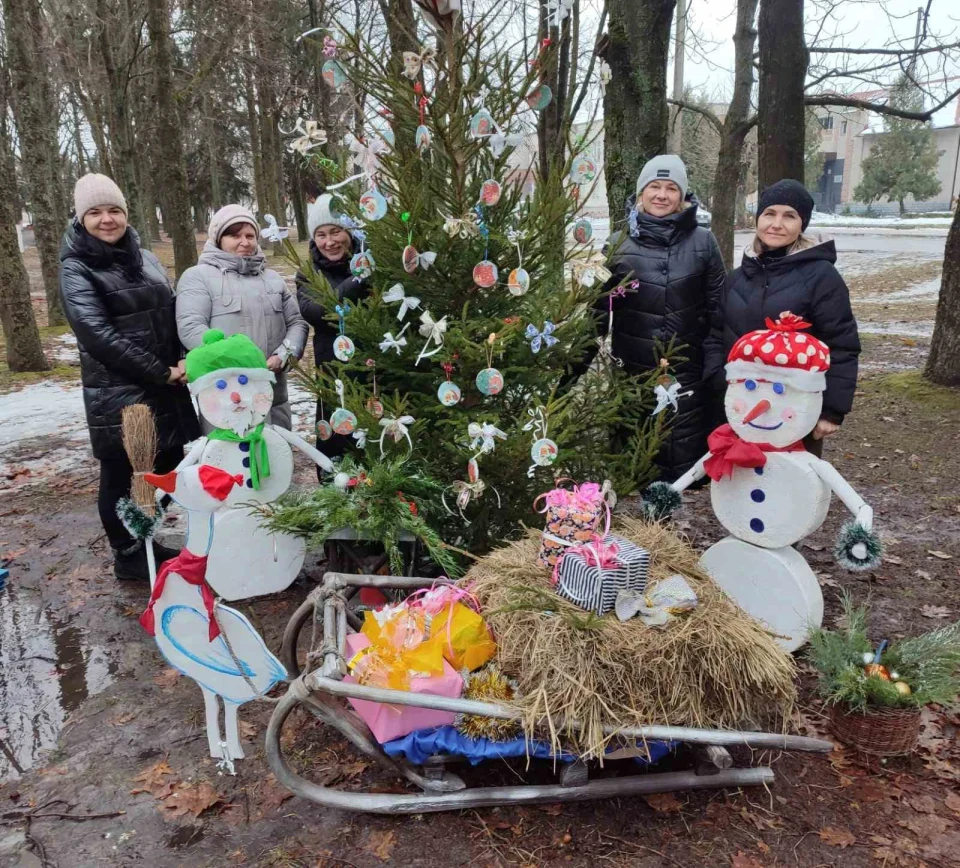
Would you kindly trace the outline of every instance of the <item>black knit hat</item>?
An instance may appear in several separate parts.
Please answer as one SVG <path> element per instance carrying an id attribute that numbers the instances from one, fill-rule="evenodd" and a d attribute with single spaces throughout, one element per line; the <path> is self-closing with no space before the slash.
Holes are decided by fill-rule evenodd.
<path id="1" fill-rule="evenodd" d="M 797 211 L 802 220 L 802 231 L 806 230 L 809 224 L 814 207 L 814 200 L 803 184 L 795 180 L 789 179 L 783 179 L 766 188 L 759 196 L 756 215 L 760 216 L 766 208 L 776 205 L 786 205 Z"/>

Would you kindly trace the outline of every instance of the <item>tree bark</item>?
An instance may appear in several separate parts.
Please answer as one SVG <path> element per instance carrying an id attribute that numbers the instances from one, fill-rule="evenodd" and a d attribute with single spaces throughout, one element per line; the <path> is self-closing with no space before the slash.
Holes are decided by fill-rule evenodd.
<path id="1" fill-rule="evenodd" d="M 955 212 L 945 249 L 943 271 L 931 348 L 924 375 L 928 379 L 939 384 L 949 386 L 960 386 L 960 207 Z"/>
<path id="2" fill-rule="evenodd" d="M 39 71 L 40 67 L 50 65 L 50 56 L 46 48 L 43 15 L 38 0 L 2 0 L 8 57 L 11 79 L 11 99 L 20 139 L 23 171 L 28 187 L 37 247 L 42 271 L 49 325 L 61 325 L 66 322 L 59 298 L 59 243 L 67 215 L 61 211 L 62 195 L 60 188 L 58 131 L 59 111 L 49 76 Z"/>
<path id="3" fill-rule="evenodd" d="M 147 0 L 147 24 L 150 37 L 155 80 L 155 100 L 157 111 L 157 153 L 164 168 L 166 206 L 164 212 L 167 231 L 172 237 L 176 276 L 197 262 L 196 238 L 191 219 L 189 193 L 179 119 L 175 102 L 169 29 L 169 12 L 167 0 Z"/>
<path id="4" fill-rule="evenodd" d="M 760 190 L 781 179 L 790 178 L 803 182 L 805 126 L 804 88 L 809 56 L 804 40 L 804 0 L 762 0 L 758 23 L 759 47 L 758 137 L 759 185 Z"/>
<path id="5" fill-rule="evenodd" d="M 386 23 L 391 55 L 390 59 L 397 71 L 402 70 L 402 51 L 419 51 L 416 22 L 412 0 L 380 0 L 381 9 Z"/>
<path id="6" fill-rule="evenodd" d="M 244 68 L 247 122 L 250 144 L 257 215 L 261 222 L 268 207 L 266 201 L 265 185 L 260 143 L 260 125 L 256 107 L 257 99 L 251 69 L 252 60 L 245 60 L 243 64 Z"/>
<path id="7" fill-rule="evenodd" d="M 666 151 L 668 118 L 666 75 L 674 0 L 609 0 L 609 39 L 605 49 L 606 59 L 611 69 L 611 78 L 604 97 L 605 137 L 605 175 L 612 228 L 623 221 L 623 207 L 628 196 L 634 192 L 637 176 L 644 163 L 652 157 Z"/>
<path id="8" fill-rule="evenodd" d="M 735 77 L 733 95 L 721 129 L 721 145 L 714 179 L 713 220 L 712 227 L 727 268 L 733 268 L 734 236 L 737 208 L 737 193 L 741 176 L 744 141 L 752 125 L 750 118 L 751 96 L 754 81 L 753 56 L 757 32 L 754 24 L 759 0 L 738 0 L 736 27 L 734 37 L 735 59 Z"/>

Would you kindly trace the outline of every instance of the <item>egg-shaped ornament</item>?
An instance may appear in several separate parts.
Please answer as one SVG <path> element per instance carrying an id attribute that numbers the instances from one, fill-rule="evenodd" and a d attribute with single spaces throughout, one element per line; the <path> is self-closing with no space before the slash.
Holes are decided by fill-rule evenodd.
<path id="1" fill-rule="evenodd" d="M 488 179 L 482 183 L 480 191 L 479 201 L 484 205 L 490 207 L 496 206 L 500 200 L 502 193 L 502 189 L 500 183 L 494 179 Z"/>
<path id="2" fill-rule="evenodd" d="M 450 381 L 445 381 L 438 387 L 437 396 L 441 404 L 447 407 L 452 407 L 460 402 L 462 395 L 460 387 L 456 384 Z"/>
<path id="3" fill-rule="evenodd" d="M 429 129 L 426 125 L 421 124 L 417 128 L 415 134 L 415 145 L 418 151 L 422 153 L 429 149 L 432 143 L 432 136 Z"/>
<path id="4" fill-rule="evenodd" d="M 368 413 L 369 413 L 375 418 L 379 420 L 383 416 L 385 411 L 382 403 L 378 398 L 370 397 L 367 401 L 365 406 Z"/>
<path id="5" fill-rule="evenodd" d="M 598 171 L 596 162 L 586 155 L 582 154 L 575 158 L 571 166 L 570 177 L 571 181 L 579 185 L 591 183 L 597 176 Z"/>
<path id="6" fill-rule="evenodd" d="M 545 84 L 539 84 L 526 98 L 526 102 L 531 109 L 535 111 L 541 111 L 547 107 L 552 102 L 553 96 L 551 88 Z"/>
<path id="7" fill-rule="evenodd" d="M 504 379 L 502 373 L 498 370 L 491 367 L 480 370 L 475 379 L 475 383 L 478 390 L 485 396 L 494 396 L 500 393 L 504 387 Z"/>
<path id="8" fill-rule="evenodd" d="M 492 116 L 489 111 L 485 107 L 478 110 L 472 117 L 470 123 L 470 133 L 475 138 L 486 137 L 492 135 L 495 131 L 495 124 Z"/>
<path id="9" fill-rule="evenodd" d="M 347 80 L 346 72 L 338 60 L 334 59 L 328 59 L 323 65 L 321 69 L 322 78 L 327 85 L 338 92 Z"/>
<path id="10" fill-rule="evenodd" d="M 864 665 L 870 664 L 874 662 L 875 655 L 874 652 L 863 652 L 861 658 Z"/>
<path id="11" fill-rule="evenodd" d="M 351 273 L 356 277 L 363 279 L 369 278 L 373 273 L 376 266 L 375 260 L 370 251 L 365 250 L 359 252 L 352 257 L 350 263 Z"/>
<path id="12" fill-rule="evenodd" d="M 419 251 L 412 245 L 407 245 L 402 252 L 402 262 L 404 270 L 409 274 L 415 273 L 419 265 Z"/>
<path id="13" fill-rule="evenodd" d="M 535 441 L 531 448 L 531 458 L 534 464 L 538 466 L 550 466 L 554 464 L 558 456 L 558 447 L 555 442 L 547 438 L 542 438 Z"/>
<path id="14" fill-rule="evenodd" d="M 575 241 L 580 244 L 586 244 L 593 238 L 593 227 L 591 221 L 582 217 L 574 223 L 573 232 L 573 236 Z"/>
<path id="15" fill-rule="evenodd" d="M 343 407 L 339 407 L 331 416 L 330 422 L 334 432 L 341 435 L 350 435 L 356 430 L 357 424 L 357 419 L 355 414 Z"/>
<path id="16" fill-rule="evenodd" d="M 333 435 L 333 428 L 327 420 L 321 419 L 316 422 L 315 430 L 317 438 L 322 441 L 328 441 Z"/>
<path id="17" fill-rule="evenodd" d="M 351 338 L 346 335 L 340 334 L 334 339 L 334 355 L 339 361 L 346 362 L 350 361 L 355 354 L 356 348 Z"/>
<path id="18" fill-rule="evenodd" d="M 912 690 L 910 686 L 905 682 L 901 681 L 896 681 L 893 686 L 901 696 L 909 696 L 912 694 Z"/>
<path id="19" fill-rule="evenodd" d="M 479 481 L 480 477 L 479 465 L 475 458 L 470 458 L 467 464 L 467 475 L 469 484 L 474 484 Z"/>
<path id="20" fill-rule="evenodd" d="M 508 289 L 512 295 L 520 297 L 525 294 L 530 288 L 530 277 L 527 271 L 521 267 L 511 270 L 508 279 Z"/>
<path id="21" fill-rule="evenodd" d="M 473 279 L 476 285 L 482 288 L 489 288 L 495 285 L 499 276 L 499 272 L 496 264 L 488 260 L 483 260 L 476 265 L 473 270 Z"/>
<path id="22" fill-rule="evenodd" d="M 387 214 L 388 204 L 386 199 L 376 188 L 371 188 L 361 195 L 359 202 L 360 208 L 365 218 L 372 221 L 376 221 L 381 219 Z"/>

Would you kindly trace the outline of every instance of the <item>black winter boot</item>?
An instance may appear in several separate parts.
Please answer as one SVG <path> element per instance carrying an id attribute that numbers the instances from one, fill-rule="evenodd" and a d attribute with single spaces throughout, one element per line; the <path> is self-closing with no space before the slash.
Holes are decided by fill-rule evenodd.
<path id="1" fill-rule="evenodd" d="M 123 552 L 115 550 L 114 572 L 116 580 L 125 581 L 140 581 L 149 582 L 150 578 L 145 547 L 142 542 Z M 179 554 L 179 550 L 172 549 L 153 542 L 153 548 L 156 565 L 158 570 L 163 562 L 172 558 Z"/>

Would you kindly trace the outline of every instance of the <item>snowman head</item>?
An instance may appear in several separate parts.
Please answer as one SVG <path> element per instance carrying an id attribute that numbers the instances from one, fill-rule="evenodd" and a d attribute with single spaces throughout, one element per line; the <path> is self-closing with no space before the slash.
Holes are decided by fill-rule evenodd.
<path id="1" fill-rule="evenodd" d="M 725 410 L 728 422 L 739 437 L 749 442 L 766 443 L 782 449 L 801 440 L 814 429 L 820 417 L 826 370 L 830 363 L 829 348 L 819 340 L 802 332 L 811 325 L 789 312 L 783 312 L 777 321 L 766 320 L 767 329 L 748 333 L 735 343 L 729 355 L 726 371 L 728 385 L 725 398 Z"/>
<path id="2" fill-rule="evenodd" d="M 213 427 L 230 430 L 241 436 L 262 423 L 270 411 L 273 401 L 274 374 L 267 368 L 264 353 L 245 335 L 234 335 L 226 339 L 220 330 L 209 330 L 204 334 L 203 345 L 187 353 L 186 370 L 191 393 L 197 397 L 201 414 Z"/>

